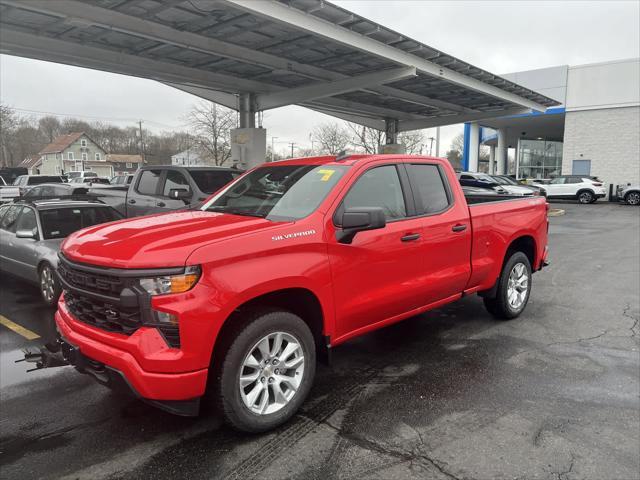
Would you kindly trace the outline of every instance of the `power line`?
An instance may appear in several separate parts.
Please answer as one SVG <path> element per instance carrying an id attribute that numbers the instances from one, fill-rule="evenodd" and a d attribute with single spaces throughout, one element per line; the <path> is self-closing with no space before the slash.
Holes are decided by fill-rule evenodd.
<path id="1" fill-rule="evenodd" d="M 21 112 L 43 115 L 49 115 L 58 117 L 75 118 L 83 118 L 95 120 L 104 120 L 137 123 L 141 120 L 138 118 L 123 118 L 111 117 L 93 116 L 81 114 L 67 113 L 60 113 L 27 109 L 13 107 L 9 107 L 13 110 Z M 165 124 L 151 120 L 143 119 L 144 122 L 172 129 L 178 129 L 186 127 L 189 125 L 188 123 L 179 125 L 178 126 Z"/>

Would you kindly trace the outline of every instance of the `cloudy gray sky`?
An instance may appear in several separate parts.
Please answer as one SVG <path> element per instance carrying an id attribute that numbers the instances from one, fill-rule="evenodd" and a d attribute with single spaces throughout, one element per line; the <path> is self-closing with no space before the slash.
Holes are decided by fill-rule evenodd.
<path id="1" fill-rule="evenodd" d="M 640 1 L 576 1 L 556 2 L 534 1 L 461 1 L 379 0 L 337 0 L 341 6 L 477 66 L 495 73 L 505 73 L 564 64 L 574 65 L 640 56 Z M 113 122 L 121 126 L 133 124 L 141 118 L 151 130 L 185 129 L 185 115 L 197 98 L 152 81 L 38 61 L 0 55 L 0 101 L 17 109 L 20 113 L 42 116 L 44 112 Z M 264 126 L 268 128 L 268 138 L 278 137 L 277 150 L 287 148 L 284 142 L 294 141 L 301 145 L 309 145 L 308 134 L 315 124 L 330 121 L 329 117 L 297 107 L 287 107 L 265 113 Z M 452 137 L 461 130 L 460 126 L 443 128 L 443 146 L 447 148 Z"/>

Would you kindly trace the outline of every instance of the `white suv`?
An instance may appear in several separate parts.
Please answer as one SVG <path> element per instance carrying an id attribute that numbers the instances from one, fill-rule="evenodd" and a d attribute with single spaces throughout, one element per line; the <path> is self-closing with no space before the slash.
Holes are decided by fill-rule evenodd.
<path id="1" fill-rule="evenodd" d="M 602 182 L 597 177 L 580 175 L 567 175 L 555 177 L 549 184 L 533 184 L 542 188 L 546 191 L 547 198 L 556 198 L 577 199 L 580 203 L 585 204 L 594 203 L 598 199 L 606 196 L 606 191 Z"/>

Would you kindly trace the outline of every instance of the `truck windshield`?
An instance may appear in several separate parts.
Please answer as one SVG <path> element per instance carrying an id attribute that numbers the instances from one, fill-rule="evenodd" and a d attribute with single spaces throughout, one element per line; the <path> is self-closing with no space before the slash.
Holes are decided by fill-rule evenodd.
<path id="1" fill-rule="evenodd" d="M 58 239 L 67 237 L 70 234 L 80 229 L 102 223 L 118 220 L 122 218 L 119 213 L 110 207 L 81 207 L 48 209 L 40 211 L 40 217 L 44 239 Z"/>
<path id="2" fill-rule="evenodd" d="M 274 166 L 260 167 L 246 175 L 238 182 L 226 188 L 204 205 L 201 210 L 261 217 L 276 221 L 297 220 L 305 217 L 315 210 L 347 170 L 347 166 L 290 165 Z"/>

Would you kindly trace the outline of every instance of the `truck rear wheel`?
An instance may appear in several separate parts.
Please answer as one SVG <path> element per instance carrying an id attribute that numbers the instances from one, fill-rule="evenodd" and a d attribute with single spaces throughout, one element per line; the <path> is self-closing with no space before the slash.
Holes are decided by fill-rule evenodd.
<path id="1" fill-rule="evenodd" d="M 519 251 L 512 254 L 506 262 L 501 273 L 495 298 L 484 298 L 484 303 L 487 310 L 494 316 L 501 319 L 512 319 L 517 317 L 524 311 L 529 299 L 531 288 L 531 266 L 528 257 L 522 252 Z"/>
<path id="2" fill-rule="evenodd" d="M 227 422 L 237 429 L 246 432 L 263 432 L 277 427 L 293 416 L 305 400 L 313 383 L 316 368 L 314 338 L 307 324 L 299 317 L 287 311 L 269 310 L 258 310 L 251 314 L 226 348 L 218 367 L 213 369 L 217 403 Z"/>

